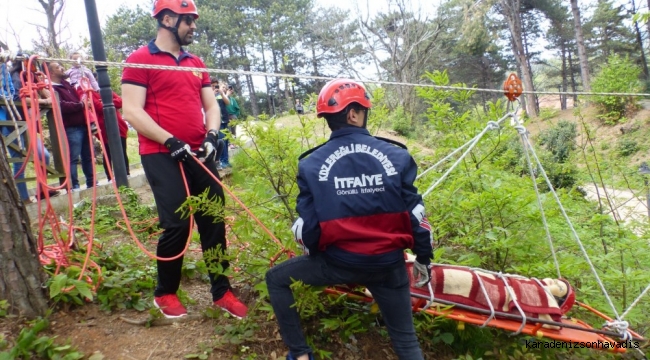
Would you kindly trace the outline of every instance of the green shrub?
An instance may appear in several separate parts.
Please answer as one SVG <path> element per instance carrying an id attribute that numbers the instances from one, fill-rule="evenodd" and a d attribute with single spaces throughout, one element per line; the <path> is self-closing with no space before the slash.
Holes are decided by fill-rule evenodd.
<path id="1" fill-rule="evenodd" d="M 639 93 L 643 88 L 639 78 L 642 70 L 637 66 L 627 57 L 623 58 L 615 54 L 609 57 L 607 63 L 594 78 L 592 82 L 592 91 L 600 93 Z M 633 96 L 628 97 L 609 95 L 603 95 L 593 97 L 594 102 L 601 108 L 598 118 L 602 120 L 607 124 L 613 125 L 619 122 L 629 109 L 636 108 L 637 97 Z"/>
<path id="2" fill-rule="evenodd" d="M 575 146 L 574 139 L 577 135 L 576 126 L 575 124 L 567 121 L 559 121 L 556 126 L 542 132 L 539 137 L 540 143 L 547 150 L 553 154 L 553 160 L 562 163 L 566 162 Z"/>
<path id="3" fill-rule="evenodd" d="M 61 345 L 55 343 L 56 337 L 52 337 L 41 335 L 41 333 L 49 328 L 49 320 L 40 318 L 31 322 L 29 326 L 22 328 L 14 343 L 12 348 L 5 352 L 0 352 L 0 359 L 4 360 L 33 359 L 51 359 L 76 360 L 85 358 L 85 356 L 69 344 Z M 3 350 L 9 346 L 8 342 L 0 337 L 0 350 Z"/>
<path id="4" fill-rule="evenodd" d="M 639 146 L 637 142 L 633 140 L 624 138 L 618 141 L 617 146 L 617 152 L 622 156 L 629 156 L 633 154 L 639 150 Z"/>
<path id="5" fill-rule="evenodd" d="M 413 130 L 412 124 L 410 119 L 405 112 L 402 106 L 400 106 L 390 113 L 389 118 L 389 122 L 392 129 L 394 131 L 400 135 L 408 137 Z"/>

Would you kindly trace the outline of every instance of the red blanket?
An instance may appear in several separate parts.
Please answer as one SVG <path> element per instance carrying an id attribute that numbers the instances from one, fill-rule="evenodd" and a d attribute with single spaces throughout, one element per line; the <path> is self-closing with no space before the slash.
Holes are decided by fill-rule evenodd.
<path id="1" fill-rule="evenodd" d="M 468 268 L 439 265 L 433 265 L 431 282 L 435 298 L 489 310 L 489 301 L 493 306 L 495 311 L 507 312 L 519 315 L 520 314 L 511 295 L 507 290 L 503 278 L 488 273 L 473 271 Z M 557 301 L 547 290 L 534 280 L 522 278 L 504 277 L 521 308 L 525 312 L 527 317 L 539 317 L 544 314 L 549 315 L 554 321 L 559 321 L 563 314 L 559 308 Z M 479 276 L 482 281 L 488 296 L 487 299 L 479 283 Z M 418 289 L 418 293 L 422 293 L 422 289 Z"/>

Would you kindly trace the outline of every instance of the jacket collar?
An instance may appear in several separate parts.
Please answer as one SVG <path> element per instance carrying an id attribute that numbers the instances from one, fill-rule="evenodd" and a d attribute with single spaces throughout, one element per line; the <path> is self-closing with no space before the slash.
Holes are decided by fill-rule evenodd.
<path id="1" fill-rule="evenodd" d="M 359 134 L 364 135 L 371 136 L 369 132 L 366 128 L 354 127 L 347 127 L 335 131 L 331 133 L 330 140 L 339 137 L 351 134 Z"/>

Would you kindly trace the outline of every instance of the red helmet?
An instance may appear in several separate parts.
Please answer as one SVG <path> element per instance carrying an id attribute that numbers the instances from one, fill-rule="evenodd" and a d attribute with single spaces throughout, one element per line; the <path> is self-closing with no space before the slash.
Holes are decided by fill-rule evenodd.
<path id="1" fill-rule="evenodd" d="M 177 14 L 181 15 L 188 14 L 193 15 L 196 20 L 199 17 L 196 6 L 193 0 L 155 0 L 153 6 L 152 17 L 157 17 L 159 13 L 165 10 L 169 10 Z"/>
<path id="2" fill-rule="evenodd" d="M 319 93 L 317 104 L 317 116 L 321 117 L 326 114 L 332 114 L 337 113 L 345 109 L 350 103 L 357 103 L 366 108 L 371 108 L 372 105 L 365 89 L 360 83 L 350 79 L 336 79 L 327 83 Z"/>
<path id="3" fill-rule="evenodd" d="M 560 304 L 559 305 L 562 314 L 566 314 L 572 307 L 575 303 L 576 299 L 575 298 L 575 294 L 574 290 L 567 280 L 563 279 L 560 278 L 559 280 L 565 283 L 567 287 L 567 294 L 563 297 L 564 301 Z"/>

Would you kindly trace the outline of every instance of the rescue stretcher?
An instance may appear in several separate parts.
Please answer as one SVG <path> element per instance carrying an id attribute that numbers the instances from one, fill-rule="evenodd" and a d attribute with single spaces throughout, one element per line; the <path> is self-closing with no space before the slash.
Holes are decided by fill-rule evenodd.
<path id="1" fill-rule="evenodd" d="M 636 332 L 626 329 L 624 333 L 606 326 L 600 329 L 595 328 L 586 322 L 579 319 L 563 315 L 550 318 L 541 318 L 522 310 L 518 304 L 514 313 L 503 311 L 495 303 L 487 309 L 441 298 L 439 291 L 440 287 L 429 283 L 427 287 L 418 288 L 411 285 L 412 312 L 422 312 L 430 315 L 443 317 L 463 323 L 496 328 L 541 339 L 545 338 L 564 342 L 563 348 L 589 348 L 616 353 L 624 353 L 629 349 L 639 349 L 647 340 Z M 370 293 L 361 289 L 347 286 L 336 286 L 325 289 L 326 294 L 337 296 L 346 296 L 353 300 L 372 304 L 374 301 Z M 585 304 L 576 301 L 574 304 L 584 309 L 607 322 L 611 322 L 613 319 Z M 412 273 L 413 262 L 407 262 L 407 268 L 411 284 L 415 282 Z M 432 279 L 435 279 L 435 265 L 432 265 Z M 535 279 L 526 279 L 530 281 L 539 281 Z M 506 280 L 506 287 L 509 287 L 507 282 L 512 280 Z M 569 308 L 574 305 L 570 303 Z M 513 275 L 504 275 L 508 277 Z"/>

